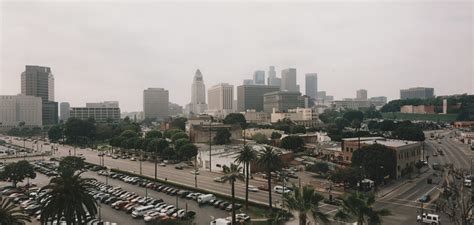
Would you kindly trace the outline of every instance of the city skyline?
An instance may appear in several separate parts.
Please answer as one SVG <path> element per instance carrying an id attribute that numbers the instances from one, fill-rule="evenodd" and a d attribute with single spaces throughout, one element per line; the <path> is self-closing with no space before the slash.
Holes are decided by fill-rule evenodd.
<path id="1" fill-rule="evenodd" d="M 400 89 L 415 87 L 433 87 L 436 95 L 474 93 L 472 53 L 472 2 L 387 3 L 263 3 L 184 3 L 142 2 L 138 4 L 125 3 L 117 4 L 104 2 L 87 4 L 52 2 L 24 3 L 2 2 L 0 81 L 0 95 L 15 95 L 20 93 L 20 76 L 26 65 L 38 65 L 52 68 L 55 80 L 55 101 L 68 102 L 73 106 L 109 99 L 119 101 L 123 111 L 137 111 L 142 109 L 142 90 L 151 87 L 160 87 L 169 90 L 170 101 L 185 106 L 191 98 L 190 87 L 196 70 L 201 69 L 207 88 L 220 83 L 228 83 L 237 87 L 245 79 L 250 79 L 256 70 L 268 71 L 269 66 L 275 66 L 276 75 L 281 78 L 281 70 L 289 68 L 297 68 L 297 84 L 301 87 L 300 92 L 305 93 L 305 73 L 318 73 L 318 90 L 323 90 L 339 99 L 350 97 L 359 89 L 367 89 L 370 96 L 387 96 L 390 100 L 399 98 Z M 46 27 L 50 29 L 38 40 L 28 38 Z M 174 20 L 174 27 L 167 24 L 165 19 Z M 32 17 L 37 21 L 37 26 L 31 26 Z M 104 8 L 111 8 L 106 14 L 101 13 Z M 121 22 L 130 29 L 121 29 Z M 388 26 L 373 20 L 383 20 Z M 37 15 L 33 10 L 44 12 Z M 286 15 L 279 15 L 286 9 Z M 247 35 L 256 32 L 260 35 Z M 272 12 L 264 11 L 270 7 Z"/>

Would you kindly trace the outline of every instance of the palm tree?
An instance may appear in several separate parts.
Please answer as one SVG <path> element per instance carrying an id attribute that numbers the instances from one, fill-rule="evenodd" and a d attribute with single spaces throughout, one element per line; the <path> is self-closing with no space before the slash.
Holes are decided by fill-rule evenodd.
<path id="1" fill-rule="evenodd" d="M 226 166 L 226 164 L 223 168 L 224 173 L 223 180 L 225 182 L 230 182 L 231 186 L 232 204 L 232 224 L 236 224 L 235 209 L 235 183 L 238 179 L 239 180 L 243 181 L 244 177 L 245 176 L 241 173 L 242 167 L 239 166 L 232 163 L 231 163 L 230 167 Z"/>
<path id="2" fill-rule="evenodd" d="M 30 217 L 26 215 L 24 215 L 20 209 L 10 201 L 6 198 L 4 198 L 0 197 L 0 224 L 7 224 L 18 225 L 23 224 L 26 222 L 31 222 Z"/>
<path id="3" fill-rule="evenodd" d="M 375 198 L 373 194 L 365 194 L 358 192 L 356 192 L 349 195 L 343 199 L 342 204 L 342 208 L 338 211 L 334 217 L 341 220 L 346 221 L 351 219 L 356 220 L 358 224 L 362 225 L 366 224 L 373 225 L 378 225 L 382 224 L 381 220 L 381 216 L 387 216 L 391 214 L 389 210 L 385 209 L 378 210 L 374 210 L 372 206 L 375 201 Z"/>
<path id="4" fill-rule="evenodd" d="M 41 189 L 47 190 L 47 194 L 40 199 L 42 201 L 41 223 L 45 224 L 49 221 L 53 221 L 55 220 L 59 222 L 62 218 L 65 220 L 67 225 L 76 224 L 81 221 L 86 221 L 88 218 L 93 217 L 97 214 L 97 204 L 92 195 L 89 194 L 89 190 L 93 190 L 93 186 L 88 182 L 90 179 L 80 177 L 80 173 L 75 174 L 73 170 L 67 169 L 59 171 L 59 176 L 51 179 L 49 184 Z"/>
<path id="5" fill-rule="evenodd" d="M 315 192 L 314 188 L 310 186 L 299 187 L 293 186 L 294 193 L 284 194 L 283 199 L 284 202 L 287 206 L 290 211 L 294 211 L 298 212 L 299 218 L 299 225 L 307 225 L 308 214 L 309 212 L 317 225 L 317 220 L 327 224 L 329 221 L 327 215 L 320 211 L 319 204 L 324 198 L 323 196 Z"/>
<path id="6" fill-rule="evenodd" d="M 253 148 L 247 145 L 244 145 L 242 149 L 239 152 L 236 158 L 235 157 L 235 162 L 240 164 L 244 164 L 246 177 L 245 178 L 246 185 L 245 200 L 246 207 L 248 210 L 248 194 L 249 178 L 251 177 L 250 170 L 250 163 L 257 159 L 257 157 L 256 153 L 253 149 Z"/>
<path id="7" fill-rule="evenodd" d="M 280 156 L 281 156 L 281 152 L 278 151 L 269 146 L 267 146 L 260 152 L 259 152 L 257 160 L 258 165 L 265 171 L 267 177 L 269 196 L 269 207 L 270 211 L 272 210 L 272 206 L 271 177 L 271 172 L 273 172 L 281 169 L 283 165 L 283 162 Z"/>

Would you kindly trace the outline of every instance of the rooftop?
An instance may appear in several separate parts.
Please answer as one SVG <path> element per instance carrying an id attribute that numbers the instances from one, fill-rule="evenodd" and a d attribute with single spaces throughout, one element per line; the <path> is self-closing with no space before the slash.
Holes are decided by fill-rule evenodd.
<path id="1" fill-rule="evenodd" d="M 385 139 L 383 140 L 369 140 L 361 142 L 362 143 L 371 145 L 374 144 L 380 144 L 389 147 L 399 147 L 414 144 L 419 143 L 415 141 L 409 141 L 393 139 Z"/>

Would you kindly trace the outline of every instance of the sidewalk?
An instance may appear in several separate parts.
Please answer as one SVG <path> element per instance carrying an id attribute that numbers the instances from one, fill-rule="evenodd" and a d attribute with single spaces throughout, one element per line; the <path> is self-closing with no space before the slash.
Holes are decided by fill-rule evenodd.
<path id="1" fill-rule="evenodd" d="M 406 177 L 396 181 L 389 183 L 391 184 L 386 185 L 380 190 L 377 191 L 375 195 L 376 195 L 376 198 L 382 198 L 386 196 L 396 190 L 400 188 L 406 184 L 415 180 L 421 179 L 425 179 L 431 175 L 431 174 L 427 172 L 431 170 L 427 167 L 424 167 L 421 169 L 421 173 L 416 172 L 409 177 Z"/>

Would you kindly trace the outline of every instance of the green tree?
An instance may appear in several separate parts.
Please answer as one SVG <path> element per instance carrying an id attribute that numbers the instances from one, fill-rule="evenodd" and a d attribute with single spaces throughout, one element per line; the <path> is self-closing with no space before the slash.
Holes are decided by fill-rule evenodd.
<path id="1" fill-rule="evenodd" d="M 281 137 L 283 135 L 277 132 L 272 132 L 271 137 L 272 141 L 274 139 L 280 139 Z"/>
<path id="2" fill-rule="evenodd" d="M 177 128 L 184 131 L 185 129 L 185 125 L 187 121 L 187 118 L 183 117 L 176 117 L 178 118 L 174 118 L 171 122 L 171 127 L 173 128 Z"/>
<path id="3" fill-rule="evenodd" d="M 396 129 L 396 126 L 393 120 L 383 120 L 380 124 L 380 129 L 383 131 L 392 131 Z"/>
<path id="4" fill-rule="evenodd" d="M 243 114 L 239 113 L 230 113 L 223 119 L 224 124 L 238 124 L 240 125 L 242 129 L 246 129 L 247 125 L 247 122 Z"/>
<path id="5" fill-rule="evenodd" d="M 390 211 L 386 209 L 374 210 L 372 205 L 375 203 L 375 198 L 373 194 L 365 194 L 356 192 L 350 194 L 342 200 L 342 206 L 335 215 L 335 219 L 338 219 L 344 221 L 355 220 L 358 224 L 362 225 L 366 224 L 375 225 L 379 225 L 383 223 L 381 217 L 390 215 Z"/>
<path id="6" fill-rule="evenodd" d="M 360 111 L 354 110 L 349 110 L 345 112 L 344 111 L 343 118 L 350 122 L 355 121 L 353 120 L 363 121 L 364 117 L 364 113 Z"/>
<path id="7" fill-rule="evenodd" d="M 298 152 L 302 150 L 303 150 L 304 145 L 304 141 L 302 137 L 298 136 L 294 136 L 290 135 L 283 138 L 281 142 L 280 147 L 289 150 L 293 150 L 294 152 Z"/>
<path id="8" fill-rule="evenodd" d="M 219 128 L 216 133 L 215 137 L 213 139 L 214 143 L 218 145 L 222 145 L 227 144 L 231 142 L 230 140 L 231 134 L 227 129 L 223 128 Z"/>
<path id="9" fill-rule="evenodd" d="M 182 132 L 178 133 L 177 133 L 172 136 L 172 139 L 171 137 L 173 144 L 176 140 L 181 139 L 189 139 L 188 135 L 186 133 Z"/>
<path id="10" fill-rule="evenodd" d="M 267 178 L 267 183 L 269 191 L 269 208 L 272 212 L 272 198 L 271 177 L 271 172 L 280 171 L 283 166 L 283 162 L 281 158 L 281 152 L 271 147 L 267 146 L 263 148 L 263 150 L 258 153 L 257 162 L 258 164 L 263 170 L 266 174 Z"/>
<path id="11" fill-rule="evenodd" d="M 77 171 L 81 170 L 85 167 L 85 163 L 83 158 L 78 157 L 74 156 L 66 156 L 60 161 L 59 166 L 59 170 L 69 169 L 73 171 Z"/>
<path id="12" fill-rule="evenodd" d="M 67 122 L 65 123 L 64 134 L 68 142 L 73 144 L 76 145 L 80 145 L 85 144 L 84 142 L 88 140 L 92 140 L 95 138 L 96 132 L 96 127 L 93 121 L 91 120 L 82 120 L 75 118 L 69 118 Z"/>
<path id="13" fill-rule="evenodd" d="M 352 159 L 352 166 L 357 168 L 361 168 L 364 175 L 370 179 L 378 183 L 383 180 L 383 177 L 390 175 L 391 178 L 394 178 L 396 173 L 396 155 L 395 151 L 383 145 L 377 144 L 372 144 L 374 145 L 365 146 L 353 152 Z"/>
<path id="14" fill-rule="evenodd" d="M 326 109 L 323 113 L 319 115 L 319 118 L 325 123 L 334 123 L 336 119 L 336 118 L 341 117 L 341 113 L 335 110 L 331 109 Z"/>
<path id="15" fill-rule="evenodd" d="M 416 141 L 423 141 L 425 140 L 425 136 L 422 129 L 419 126 L 415 125 L 410 125 L 408 126 L 398 126 L 398 128 L 392 134 L 395 138 L 403 140 Z"/>
<path id="16" fill-rule="evenodd" d="M 367 122 L 367 128 L 371 131 L 380 129 L 380 125 L 377 121 L 373 120 L 371 120 Z"/>
<path id="17" fill-rule="evenodd" d="M 161 154 L 161 153 L 165 148 L 169 147 L 169 143 L 167 140 L 160 138 L 156 139 L 154 139 L 149 142 L 147 147 L 147 151 L 150 152 L 154 152 L 157 154 Z"/>
<path id="18" fill-rule="evenodd" d="M 0 197 L 0 224 L 11 225 L 19 225 L 24 224 L 27 222 L 31 222 L 31 221 L 30 217 L 24 214 L 23 213 L 21 209 L 20 209 L 15 205 L 8 198 L 4 198 Z"/>
<path id="19" fill-rule="evenodd" d="M 163 157 L 167 159 L 171 159 L 176 157 L 177 156 L 177 152 L 171 147 L 167 147 L 163 149 L 161 154 L 162 156 Z"/>
<path id="20" fill-rule="evenodd" d="M 182 158 L 180 159 L 188 160 L 191 158 L 196 156 L 198 152 L 198 148 L 193 144 L 191 143 L 187 143 L 179 148 L 177 152 L 178 157 Z"/>
<path id="21" fill-rule="evenodd" d="M 360 168 L 352 167 L 347 167 L 345 168 L 341 168 L 334 171 L 330 173 L 329 180 L 330 180 L 335 183 L 341 183 L 344 185 L 344 189 L 349 188 L 355 188 L 360 181 L 361 181 L 363 177 L 362 176 L 361 170 Z"/>
<path id="22" fill-rule="evenodd" d="M 267 144 L 269 142 L 267 136 L 261 133 L 257 133 L 252 136 L 252 138 L 255 142 L 256 141 L 257 144 Z"/>
<path id="23" fill-rule="evenodd" d="M 340 130 L 344 129 L 344 128 L 349 126 L 351 122 L 346 119 L 341 117 L 337 117 L 339 118 L 336 118 L 334 124 L 335 122 L 336 127 Z"/>
<path id="24" fill-rule="evenodd" d="M 245 199 L 246 208 L 248 208 L 248 194 L 249 178 L 251 177 L 250 164 L 256 160 L 257 159 L 257 155 L 255 150 L 250 146 L 246 145 L 244 145 L 239 151 L 236 158 L 235 157 L 235 162 L 239 164 L 243 164 L 245 171 L 246 176 L 245 179 L 246 190 Z"/>
<path id="25" fill-rule="evenodd" d="M 6 165 L 0 175 L 1 178 L 10 180 L 11 181 L 13 186 L 16 187 L 17 182 L 21 182 L 26 178 L 34 179 L 36 176 L 33 165 L 31 165 L 28 161 L 24 160 L 21 160 L 21 161 L 10 163 Z"/>
<path id="26" fill-rule="evenodd" d="M 329 223 L 328 216 L 320 210 L 319 205 L 322 200 L 324 200 L 324 197 L 316 192 L 312 186 L 297 187 L 293 184 L 293 193 L 283 194 L 283 201 L 290 211 L 294 211 L 298 212 L 299 222 L 300 225 L 306 225 L 308 218 L 308 214 L 313 218 L 314 224 L 318 224 L 318 222 L 322 222 L 325 224 Z"/>
<path id="27" fill-rule="evenodd" d="M 148 132 L 147 132 L 145 136 L 147 140 L 148 139 L 162 138 L 162 133 L 158 130 L 152 130 Z"/>
<path id="28" fill-rule="evenodd" d="M 295 125 L 291 127 L 291 133 L 294 134 L 305 134 L 306 132 L 306 128 L 302 125 Z"/>
<path id="29" fill-rule="evenodd" d="M 180 149 L 183 146 L 187 144 L 191 143 L 188 138 L 180 138 L 182 139 L 177 139 L 174 143 L 174 145 L 176 149 Z"/>
<path id="30" fill-rule="evenodd" d="M 317 173 L 321 173 L 323 174 L 328 172 L 329 171 L 329 167 L 327 163 L 321 162 L 317 162 L 307 167 L 307 170 L 313 172 Z"/>
<path id="31" fill-rule="evenodd" d="M 181 133 L 184 131 L 180 129 L 169 129 L 165 131 L 163 135 L 164 137 L 169 138 L 170 138 L 177 133 Z"/>
<path id="32" fill-rule="evenodd" d="M 381 118 L 382 118 L 382 114 L 376 109 L 374 105 L 371 105 L 364 113 L 364 118 L 373 119 L 378 118 L 376 119 Z"/>
<path id="33" fill-rule="evenodd" d="M 226 165 L 223 166 L 224 176 L 223 175 L 223 180 L 224 182 L 228 182 L 231 184 L 231 188 L 232 208 L 232 224 L 237 224 L 236 222 L 235 209 L 235 182 L 239 180 L 243 182 L 244 176 L 241 172 L 242 168 L 235 164 L 231 163 L 230 168 Z"/>
<path id="34" fill-rule="evenodd" d="M 53 125 L 48 131 L 48 137 L 51 142 L 58 142 L 63 136 L 63 130 L 62 125 Z"/>
<path id="35" fill-rule="evenodd" d="M 120 135 L 122 137 L 126 139 L 135 138 L 137 138 L 139 136 L 138 133 L 132 130 L 127 130 L 123 131 Z"/>
<path id="36" fill-rule="evenodd" d="M 42 208 L 41 215 L 41 223 L 45 224 L 50 221 L 57 221 L 58 225 L 61 218 L 65 219 L 67 225 L 77 224 L 77 221 L 86 221 L 87 218 L 94 217 L 97 213 L 97 203 L 90 193 L 95 187 L 88 182 L 92 179 L 81 178 L 79 173 L 75 174 L 69 170 L 64 170 L 59 172 L 59 176 L 52 178 L 49 184 L 41 189 L 48 191 L 47 194 L 40 198 Z"/>
<path id="37" fill-rule="evenodd" d="M 113 137 L 113 127 L 106 123 L 100 123 L 96 125 L 96 139 L 99 140 L 105 140 L 109 139 Z"/>

